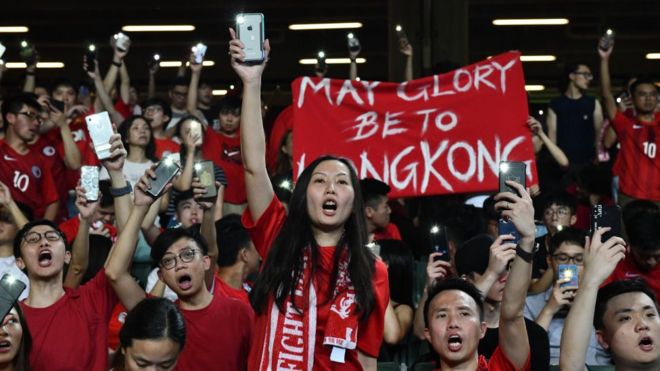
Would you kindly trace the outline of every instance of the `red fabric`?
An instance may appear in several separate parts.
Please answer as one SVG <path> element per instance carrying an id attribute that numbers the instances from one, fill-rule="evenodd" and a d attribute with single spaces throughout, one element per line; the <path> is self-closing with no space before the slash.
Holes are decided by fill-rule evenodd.
<path id="1" fill-rule="evenodd" d="M 24 155 L 16 153 L 3 139 L 0 143 L 0 155 L 2 155 L 2 160 L 0 160 L 0 180 L 7 185 L 15 201 L 23 203 L 32 209 L 34 215 L 34 219 L 39 219 L 43 217 L 46 209 L 49 205 L 59 200 L 58 191 L 54 181 L 53 175 L 46 159 L 39 152 L 31 151 Z"/>
<path id="2" fill-rule="evenodd" d="M 293 151 L 294 174 L 320 156 L 329 153 L 350 158 L 355 164 L 360 178 L 371 177 L 381 180 L 391 186 L 390 198 L 493 191 L 498 189 L 498 163 L 503 160 L 527 162 L 527 186 L 538 184 L 531 132 L 527 124 L 528 110 L 522 65 L 519 52 L 507 52 L 448 73 L 400 83 L 327 79 L 302 77 L 292 82 L 294 130 Z"/>
<path id="3" fill-rule="evenodd" d="M 234 137 L 228 137 L 220 133 L 214 132 L 209 126 L 206 130 L 205 137 L 205 142 L 202 149 L 202 154 L 205 159 L 213 161 L 218 167 L 222 168 L 227 179 L 227 186 L 224 192 L 224 201 L 233 204 L 242 204 L 247 202 L 244 174 L 244 169 L 242 163 L 240 140 L 240 132 Z"/>
<path id="4" fill-rule="evenodd" d="M 29 146 L 31 152 L 41 153 L 45 160 L 45 166 L 50 168 L 58 195 L 58 199 L 61 200 L 61 203 L 56 221 L 63 221 L 67 216 L 67 211 L 65 203 L 69 196 L 66 178 L 66 166 L 64 160 L 65 155 L 61 135 L 51 135 L 49 140 L 46 136 L 40 136 L 36 142 Z M 59 128 L 54 128 L 52 131 L 59 134 L 61 133 Z"/>
<path id="5" fill-rule="evenodd" d="M 176 367 L 177 371 L 220 370 L 246 370 L 253 330 L 254 318 L 252 308 L 239 300 L 223 297 L 218 290 L 218 281 L 217 277 L 212 303 L 201 310 L 186 310 L 180 307 L 179 308 L 185 320 L 186 328 L 186 343 L 183 351 L 180 355 Z"/>
<path id="6" fill-rule="evenodd" d="M 614 271 L 602 285 L 605 285 L 615 281 L 639 278 L 643 279 L 648 286 L 655 292 L 656 297 L 660 297 L 660 265 L 656 265 L 654 269 L 648 272 L 644 272 L 640 271 L 630 253 L 628 253 L 625 259 L 619 262 Z"/>
<path id="7" fill-rule="evenodd" d="M 244 289 L 236 289 L 230 286 L 221 279 L 220 277 L 216 276 L 215 285 L 216 283 L 216 290 L 224 297 L 236 299 L 241 301 L 250 306 L 249 293 Z"/>
<path id="8" fill-rule="evenodd" d="M 100 163 L 97 157 L 86 126 L 85 115 L 79 115 L 73 119 L 69 126 L 73 136 L 74 141 L 78 147 L 81 155 L 81 165 L 98 166 L 101 164 Z M 80 177 L 80 170 L 75 170 L 65 169 L 66 189 L 75 189 L 75 188 Z M 57 143 L 57 148 L 60 153 L 64 153 L 64 149 L 60 134 L 58 129 L 52 129 L 46 133 L 50 142 L 53 143 Z"/>
<path id="9" fill-rule="evenodd" d="M 80 224 L 80 220 L 78 216 L 75 216 L 59 224 L 59 227 L 66 237 L 67 243 L 72 244 L 78 232 Z M 110 237 L 113 242 L 116 240 L 117 234 L 117 230 L 115 226 L 108 224 L 104 223 L 104 227 L 107 229 L 110 234 Z"/>
<path id="10" fill-rule="evenodd" d="M 384 315 L 389 299 L 389 290 L 386 265 L 377 259 L 372 281 L 374 290 L 375 302 L 374 308 L 368 319 L 360 323 L 358 330 L 358 336 L 357 349 L 367 355 L 374 357 L 378 356 L 383 335 L 384 327 Z M 247 208 L 242 217 L 242 223 L 246 227 L 257 250 L 264 259 L 268 256 L 268 252 L 286 217 L 285 209 L 275 196 L 259 220 L 254 221 Z M 317 327 L 314 356 L 314 369 L 357 370 L 362 369 L 358 360 L 357 351 L 346 351 L 346 364 L 331 364 L 330 357 L 331 348 L 323 345 L 323 336 L 330 309 L 331 301 L 317 305 Z M 271 296 L 267 309 L 257 316 L 256 321 L 249 361 L 249 370 L 258 370 L 262 349 L 266 342 L 265 333 L 269 319 L 270 307 L 274 304 Z M 334 247 L 319 248 L 319 255 L 318 270 L 316 275 L 319 301 L 328 297 L 333 261 Z"/>
<path id="11" fill-rule="evenodd" d="M 180 152 L 180 145 L 175 142 L 171 139 L 167 138 L 154 138 L 155 146 L 155 154 L 158 159 L 162 159 L 165 156 L 171 154 Z"/>
<path id="12" fill-rule="evenodd" d="M 110 320 L 108 326 L 108 347 L 111 349 L 116 351 L 119 347 L 120 343 L 119 336 L 119 332 L 124 323 L 127 312 L 127 310 L 121 303 L 117 303 L 111 315 Z"/>
<path id="13" fill-rule="evenodd" d="M 520 369 L 516 369 L 514 365 L 510 362 L 499 346 L 498 346 L 492 356 L 490 360 L 486 360 L 486 358 L 482 355 L 479 356 L 477 370 L 475 371 L 527 371 L 531 370 L 531 353 L 529 354 L 526 362 L 524 366 Z M 437 369 L 437 371 L 441 371 L 441 369 Z"/>
<path id="14" fill-rule="evenodd" d="M 82 371 L 99 370 L 107 370 L 107 351 L 108 321 L 115 305 L 118 301 L 114 291 L 106 279 L 104 269 L 101 269 L 93 279 L 75 290 L 64 287 L 65 295 L 52 305 L 45 308 L 32 308 L 21 301 L 21 308 L 25 316 L 32 338 L 32 349 L 29 356 L 30 365 L 32 370 L 78 370 Z"/>
<path id="15" fill-rule="evenodd" d="M 289 130 L 293 130 L 293 106 L 289 105 L 280 112 L 275 121 L 271 130 L 267 145 L 266 160 L 268 169 L 271 174 L 275 172 L 281 141 L 284 134 Z"/>
<path id="16" fill-rule="evenodd" d="M 123 102 L 122 98 L 118 98 L 115 103 L 114 106 L 115 110 L 126 119 L 127 118 L 132 115 L 131 107 L 127 104 Z M 118 125 L 121 123 L 115 123 Z"/>
<path id="17" fill-rule="evenodd" d="M 621 147 L 618 153 L 613 169 L 613 174 L 619 176 L 619 187 L 621 192 L 633 198 L 656 201 L 660 201 L 660 155 L 658 151 L 660 136 L 660 113 L 656 113 L 654 121 L 650 123 L 642 122 L 636 119 L 632 119 L 618 111 L 612 123 Z"/>
<path id="18" fill-rule="evenodd" d="M 580 198 L 578 193 L 577 184 L 573 183 L 566 188 L 566 192 L 577 198 L 575 215 L 576 217 L 576 221 L 571 227 L 584 230 L 589 230 L 590 227 L 592 207 L 588 200 L 584 200 Z M 614 199 L 607 195 L 602 195 L 598 203 L 607 206 L 611 206 L 615 205 Z"/>
<path id="19" fill-rule="evenodd" d="M 389 223 L 385 229 L 379 229 L 374 232 L 374 240 L 380 240 L 389 239 L 402 240 L 401 235 L 397 226 L 393 223 Z"/>

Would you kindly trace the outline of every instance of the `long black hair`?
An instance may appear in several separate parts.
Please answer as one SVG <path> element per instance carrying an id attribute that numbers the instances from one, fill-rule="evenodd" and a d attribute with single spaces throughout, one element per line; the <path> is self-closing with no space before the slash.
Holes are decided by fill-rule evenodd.
<path id="1" fill-rule="evenodd" d="M 145 117 L 138 115 L 134 115 L 125 119 L 119 127 L 118 132 L 121 136 L 122 141 L 124 146 L 127 151 L 131 151 L 128 143 L 130 128 L 132 127 L 136 120 L 140 119 L 146 122 L 149 133 L 149 140 L 145 149 L 145 157 L 150 160 L 154 162 L 158 162 L 158 159 L 155 154 L 156 149 L 155 146 L 155 139 L 153 135 L 153 131 L 149 122 Z"/>
<path id="2" fill-rule="evenodd" d="M 32 339 L 26 320 L 18 302 L 15 302 L 12 307 L 12 308 L 16 309 L 21 327 L 22 327 L 22 337 L 21 341 L 19 345 L 20 347 L 17 353 L 12 361 L 13 369 L 19 371 L 27 371 L 31 370 L 29 363 L 29 355 L 31 350 L 32 344 Z"/>
<path id="3" fill-rule="evenodd" d="M 351 163 L 346 159 L 333 156 L 322 156 L 311 163 L 301 174 L 289 202 L 289 213 L 271 248 L 263 269 L 256 282 L 250 298 L 256 313 L 262 313 L 270 297 L 274 296 L 275 303 L 282 312 L 286 297 L 293 296 L 298 280 L 302 278 L 304 249 L 311 246 L 312 274 L 314 274 L 319 260 L 318 246 L 311 227 L 312 223 L 307 210 L 307 189 L 314 171 L 319 164 L 325 161 L 338 161 L 347 166 L 355 195 L 350 216 L 344 223 L 344 233 L 337 245 L 334 254 L 334 266 L 329 293 L 333 294 L 338 274 L 338 264 L 344 247 L 348 248 L 349 258 L 348 270 L 352 284 L 355 290 L 357 307 L 363 321 L 372 312 L 375 299 L 372 282 L 375 257 L 365 245 L 367 241 L 367 229 L 364 214 L 364 206 L 359 187 L 359 180 Z M 323 304 L 333 298 L 320 298 Z"/>

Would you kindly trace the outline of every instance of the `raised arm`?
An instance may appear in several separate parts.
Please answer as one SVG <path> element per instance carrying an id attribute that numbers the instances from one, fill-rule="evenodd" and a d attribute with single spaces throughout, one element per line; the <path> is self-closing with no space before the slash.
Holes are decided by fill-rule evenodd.
<path id="1" fill-rule="evenodd" d="M 601 136 L 601 132 L 603 128 L 603 123 L 604 121 L 602 107 L 599 101 L 596 98 L 595 105 L 593 115 L 594 139 L 594 147 L 597 159 L 598 155 L 601 146 L 600 142 Z"/>
<path id="2" fill-rule="evenodd" d="M 426 270 L 426 283 L 420 298 L 419 298 L 413 321 L 413 333 L 419 340 L 425 340 L 424 331 L 426 327 L 424 317 L 424 304 L 428 298 L 428 292 L 438 280 L 443 279 L 448 276 L 451 269 L 451 263 L 441 260 L 436 260 L 435 258 L 440 256 L 440 253 L 435 252 L 429 255 Z"/>
<path id="3" fill-rule="evenodd" d="M 616 267 L 619 261 L 625 257 L 625 242 L 619 237 L 613 237 L 602 243 L 602 234 L 611 228 L 600 228 L 594 234 L 590 242 L 587 237 L 584 260 L 584 273 L 575 299 L 564 324 L 561 340 L 560 361 L 560 367 L 562 371 L 580 371 L 585 370 L 586 355 L 593 326 L 594 312 L 598 290 L 601 284 L 609 277 Z"/>
<path id="4" fill-rule="evenodd" d="M 58 126 L 64 149 L 64 162 L 67 168 L 74 170 L 81 168 L 81 153 L 73 138 L 73 135 L 70 129 L 68 121 L 65 113 L 59 111 L 48 102 L 48 107 L 50 111 L 50 119 Z"/>
<path id="5" fill-rule="evenodd" d="M 497 237 L 497 238 L 490 247 L 490 252 L 488 266 L 485 272 L 481 275 L 480 279 L 475 282 L 475 286 L 483 293 L 487 293 L 500 277 L 507 269 L 509 262 L 513 260 L 516 254 L 515 250 L 516 244 L 506 240 L 512 240 L 514 236 L 506 235 L 502 235 Z"/>
<path id="6" fill-rule="evenodd" d="M 156 89 L 155 76 L 159 68 L 159 62 L 155 62 L 150 65 L 149 64 L 148 72 L 149 76 L 148 81 L 148 99 L 154 98 L 156 95 Z"/>
<path id="7" fill-rule="evenodd" d="M 176 177 L 173 183 L 175 189 L 182 192 L 189 190 L 191 187 L 193 176 L 195 152 L 196 145 L 200 145 L 202 139 L 200 135 L 193 135 L 192 131 L 189 131 L 184 134 L 183 143 L 186 147 L 186 154 L 183 165 L 183 168 L 180 175 Z"/>
<path id="8" fill-rule="evenodd" d="M 13 199 L 11 195 L 11 191 L 9 189 L 4 183 L 0 182 L 0 203 L 4 208 L 8 210 L 12 218 L 14 223 L 18 229 L 20 229 L 29 222 L 16 203 Z"/>
<path id="9" fill-rule="evenodd" d="M 93 72 L 87 71 L 87 64 L 88 62 L 85 56 L 83 66 L 89 77 L 93 79 L 97 96 L 95 103 L 95 110 L 103 110 L 107 111 L 113 121 L 119 125 L 126 119 L 116 110 L 108 93 L 104 86 L 103 81 L 101 81 L 99 69 L 97 60 L 93 61 L 95 67 Z M 97 106 L 99 101 L 101 109 Z"/>
<path id="10" fill-rule="evenodd" d="M 119 71 L 120 67 L 122 67 L 124 58 L 128 52 L 126 51 L 123 52 L 117 49 L 116 45 L 113 44 L 113 57 L 112 62 L 106 75 L 103 81 L 103 86 L 106 91 L 111 91 L 115 85 Z"/>
<path id="11" fill-rule="evenodd" d="M 402 54 L 406 56 L 406 62 L 404 70 L 404 77 L 405 81 L 411 81 L 413 78 L 413 48 L 408 39 L 404 38 L 399 40 L 399 50 Z"/>
<path id="12" fill-rule="evenodd" d="M 206 284 L 209 289 L 212 287 L 215 273 L 215 266 L 216 266 L 219 253 L 217 243 L 215 223 L 215 215 L 216 199 L 203 199 L 207 189 L 200 183 L 198 178 L 194 178 L 192 186 L 194 197 L 196 201 L 204 211 L 200 231 L 202 235 L 206 240 L 208 245 L 208 250 L 207 254 L 212 262 L 211 268 L 205 272 L 205 280 Z M 215 182 L 216 190 L 222 186 L 219 182 Z"/>
<path id="13" fill-rule="evenodd" d="M 129 104 L 130 96 L 130 76 L 127 67 L 123 62 L 119 70 L 120 78 L 119 98 L 124 102 L 122 103 Z"/>
<path id="14" fill-rule="evenodd" d="M 89 230 L 93 222 L 93 218 L 100 202 L 100 194 L 97 201 L 91 202 L 86 199 L 85 194 L 85 190 L 79 183 L 76 189 L 76 196 L 75 205 L 79 212 L 80 225 L 73 244 L 71 260 L 63 285 L 70 288 L 77 288 L 80 284 L 88 268 L 89 262 Z"/>
<path id="15" fill-rule="evenodd" d="M 551 140 L 549 136 L 545 134 L 541 125 L 540 122 L 531 116 L 529 116 L 527 122 L 533 134 L 540 139 L 543 144 L 548 150 L 552 156 L 555 161 L 563 168 L 567 168 L 569 165 L 569 160 L 565 154 L 555 143 L 555 141 Z"/>
<path id="16" fill-rule="evenodd" d="M 609 67 L 609 59 L 613 50 L 613 45 L 606 50 L 598 48 L 598 52 L 600 57 L 600 78 L 602 93 L 602 98 L 605 111 L 610 119 L 614 119 L 617 111 L 617 106 L 612 91 L 611 81 Z"/>
<path id="17" fill-rule="evenodd" d="M 266 144 L 261 113 L 261 79 L 270 49 L 268 39 L 264 43 L 266 60 L 260 64 L 243 64 L 242 61 L 245 56 L 243 43 L 237 39 L 234 30 L 230 29 L 231 39 L 230 43 L 231 65 L 243 83 L 243 96 L 241 114 L 241 150 L 243 159 L 248 207 L 253 218 L 258 219 L 264 212 L 274 196 L 274 192 L 269 178 L 265 160 Z"/>
<path id="18" fill-rule="evenodd" d="M 111 191 L 118 192 L 122 195 L 113 195 L 114 200 L 115 214 L 118 229 L 121 230 L 124 226 L 127 220 L 132 207 L 131 194 L 130 195 L 129 184 L 126 180 L 123 174 L 123 166 L 127 153 L 123 146 L 120 134 L 113 134 L 109 142 L 111 146 L 110 150 L 112 154 L 110 158 L 101 162 L 108 172 L 111 183 Z"/>
<path id="19" fill-rule="evenodd" d="M 33 93 L 35 89 L 36 83 L 36 75 L 35 77 L 36 72 L 37 58 L 35 58 L 34 63 L 27 66 L 25 73 L 25 79 L 23 88 L 23 92 L 28 93 Z"/>
<path id="20" fill-rule="evenodd" d="M 516 369 L 520 369 L 525 365 L 530 353 L 530 348 L 524 318 L 524 305 L 527 292 L 531 279 L 532 268 L 531 259 L 527 262 L 517 251 L 504 291 L 503 300 L 501 306 L 499 330 L 499 345 L 506 356 Z M 507 184 L 517 190 L 518 196 L 506 191 L 495 196 L 496 204 L 496 209 L 501 210 L 502 216 L 510 218 L 521 237 L 517 247 L 529 255 L 533 250 L 535 239 L 534 210 L 531 198 L 523 186 L 515 182 L 507 181 Z"/>
<path id="21" fill-rule="evenodd" d="M 189 60 L 190 65 L 191 75 L 189 87 L 187 97 L 187 111 L 193 115 L 197 115 L 198 111 L 197 109 L 198 89 L 202 68 L 202 63 L 194 63 L 195 61 L 194 57 L 191 52 L 190 62 Z"/>
<path id="22" fill-rule="evenodd" d="M 551 142 L 556 144 L 557 142 L 557 116 L 553 109 L 552 108 L 548 108 L 548 110 L 546 120 L 546 124 L 548 131 L 548 136 Z"/>

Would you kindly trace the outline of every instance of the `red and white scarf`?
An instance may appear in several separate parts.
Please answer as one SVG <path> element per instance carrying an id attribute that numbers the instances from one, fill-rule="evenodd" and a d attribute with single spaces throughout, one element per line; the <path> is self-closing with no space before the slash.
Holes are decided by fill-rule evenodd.
<path id="1" fill-rule="evenodd" d="M 317 324 L 317 291 L 311 269 L 311 247 L 304 249 L 303 264 L 303 274 L 296 284 L 294 297 L 288 296 L 283 303 L 283 311 L 273 302 L 270 309 L 269 321 L 261 354 L 259 370 L 267 371 L 280 369 L 312 371 L 314 367 L 314 356 Z M 351 282 L 348 270 L 348 249 L 343 249 L 339 262 L 337 280 L 333 294 L 329 317 L 326 323 L 324 337 L 324 345 L 332 346 L 331 358 L 333 362 L 345 363 L 345 350 L 356 350 L 359 318 L 355 302 L 355 292 Z M 295 308 L 299 309 L 302 313 L 298 312 Z"/>

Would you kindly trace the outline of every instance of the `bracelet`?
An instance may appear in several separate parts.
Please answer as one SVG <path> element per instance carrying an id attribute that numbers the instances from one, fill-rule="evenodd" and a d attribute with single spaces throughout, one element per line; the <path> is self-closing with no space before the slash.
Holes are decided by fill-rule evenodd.
<path id="1" fill-rule="evenodd" d="M 517 245 L 516 246 L 516 255 L 517 255 L 526 262 L 528 263 L 532 263 L 532 260 L 535 254 L 538 249 L 538 243 L 537 245 L 536 243 L 531 252 L 528 252 L 522 249 L 519 244 Z"/>
<path id="2" fill-rule="evenodd" d="M 121 61 L 119 62 L 115 62 L 113 59 L 112 64 L 115 66 L 120 67 L 122 66 L 122 62 Z"/>
<path id="3" fill-rule="evenodd" d="M 117 188 L 110 187 L 109 190 L 110 194 L 114 197 L 120 197 L 131 193 L 132 189 L 131 184 L 127 182 L 125 187 Z"/>

